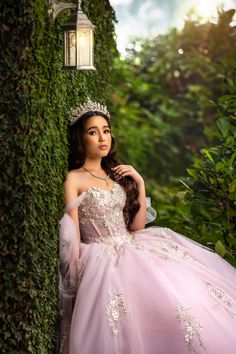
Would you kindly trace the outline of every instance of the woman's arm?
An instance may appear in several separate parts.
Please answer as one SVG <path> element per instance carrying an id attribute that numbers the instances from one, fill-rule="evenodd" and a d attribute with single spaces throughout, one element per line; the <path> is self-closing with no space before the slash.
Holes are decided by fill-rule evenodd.
<path id="1" fill-rule="evenodd" d="M 64 199 L 65 205 L 72 200 L 78 196 L 78 180 L 76 177 L 74 173 L 69 172 L 64 183 Z M 77 232 L 79 239 L 79 243 L 80 241 L 80 232 L 78 214 L 78 209 L 76 206 L 75 208 L 69 211 L 68 214 L 70 215 L 74 222 L 76 226 Z"/>
<path id="2" fill-rule="evenodd" d="M 121 176 L 117 179 L 127 176 L 131 176 L 137 184 L 139 195 L 138 200 L 140 204 L 140 208 L 136 215 L 135 216 L 131 226 L 131 231 L 137 231 L 144 228 L 145 227 L 146 217 L 146 203 L 145 184 L 143 179 L 141 176 L 132 166 L 128 165 L 118 165 L 118 166 L 114 168 L 115 172 Z"/>
<path id="3" fill-rule="evenodd" d="M 146 217 L 146 200 L 145 185 L 143 180 L 138 184 L 137 182 L 139 193 L 139 195 L 138 200 L 140 204 L 140 208 L 136 215 L 135 216 L 131 226 L 131 231 L 137 231 L 144 228 L 145 227 Z"/>

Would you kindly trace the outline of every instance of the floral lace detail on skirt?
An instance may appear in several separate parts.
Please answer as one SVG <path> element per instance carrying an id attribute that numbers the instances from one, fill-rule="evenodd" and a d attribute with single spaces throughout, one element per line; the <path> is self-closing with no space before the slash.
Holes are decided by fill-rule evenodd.
<path id="1" fill-rule="evenodd" d="M 158 234 L 156 245 L 151 245 L 153 246 L 149 248 L 135 240 L 134 243 L 135 248 L 140 250 L 141 251 L 142 251 L 147 255 L 150 260 L 150 255 L 157 255 L 166 261 L 176 261 L 183 260 L 190 263 L 196 264 L 202 267 L 204 267 L 204 265 L 193 257 L 191 255 L 184 247 L 180 246 L 169 240 L 158 239 L 159 235 Z"/>
<path id="2" fill-rule="evenodd" d="M 198 341 L 198 345 L 199 345 L 204 349 L 206 349 L 203 343 L 200 332 L 202 328 L 202 326 L 198 320 L 192 315 L 190 314 L 190 310 L 186 308 L 181 304 L 177 304 L 177 318 L 180 323 L 183 322 L 185 326 L 185 332 L 186 330 L 185 339 L 186 343 L 189 350 L 190 351 L 196 352 L 196 345 L 193 341 Z"/>
<path id="3" fill-rule="evenodd" d="M 106 306 L 106 312 L 108 324 L 111 329 L 113 334 L 117 336 L 118 334 L 119 336 L 119 331 L 116 325 L 120 320 L 122 315 L 125 314 L 130 315 L 125 306 L 122 293 L 116 293 L 112 295 L 110 292 L 109 297 L 108 303 Z"/>
<path id="4" fill-rule="evenodd" d="M 234 315 L 236 314 L 229 309 L 232 308 L 233 302 L 231 298 L 230 298 L 228 294 L 218 287 L 214 285 L 207 281 L 204 281 L 208 293 L 215 301 L 216 302 L 216 306 L 220 308 L 224 308 L 228 314 L 232 317 L 236 316 Z"/>

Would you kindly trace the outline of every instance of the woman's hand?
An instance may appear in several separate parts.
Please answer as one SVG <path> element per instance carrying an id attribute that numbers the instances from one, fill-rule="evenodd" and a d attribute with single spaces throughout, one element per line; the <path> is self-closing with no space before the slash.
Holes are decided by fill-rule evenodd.
<path id="1" fill-rule="evenodd" d="M 119 165 L 112 169 L 115 173 L 117 181 L 118 180 L 122 179 L 123 177 L 128 176 L 132 177 L 133 179 L 137 184 L 139 194 L 138 197 L 138 201 L 140 205 L 140 207 L 132 222 L 131 228 L 130 226 L 131 231 L 135 231 L 143 229 L 145 227 L 146 215 L 146 201 L 145 188 L 144 181 L 140 174 L 130 165 Z"/>
<path id="2" fill-rule="evenodd" d="M 122 165 L 119 165 L 114 168 L 113 169 L 115 173 L 117 176 L 116 180 L 120 180 L 122 178 L 126 176 L 128 176 L 132 177 L 137 184 L 138 185 L 140 185 L 144 183 L 143 179 L 139 173 L 130 165 L 126 165 L 120 164 Z"/>

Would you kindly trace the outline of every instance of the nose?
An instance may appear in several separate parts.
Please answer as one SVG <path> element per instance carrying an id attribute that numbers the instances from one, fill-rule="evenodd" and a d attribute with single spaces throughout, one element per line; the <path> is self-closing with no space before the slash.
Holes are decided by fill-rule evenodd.
<path id="1" fill-rule="evenodd" d="M 105 139 L 104 134 L 101 132 L 99 132 L 99 141 L 104 141 Z"/>

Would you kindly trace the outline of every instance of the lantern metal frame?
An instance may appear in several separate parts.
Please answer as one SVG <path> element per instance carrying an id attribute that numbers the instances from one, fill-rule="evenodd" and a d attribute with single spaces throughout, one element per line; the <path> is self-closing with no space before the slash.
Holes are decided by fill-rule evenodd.
<path id="1" fill-rule="evenodd" d="M 62 25 L 64 32 L 64 64 L 63 68 L 67 70 L 96 70 L 93 63 L 93 55 L 94 41 L 93 32 L 95 27 L 83 12 L 81 9 L 81 0 L 78 0 L 78 4 L 68 3 L 61 3 L 56 0 L 49 0 L 49 3 L 51 6 L 48 12 L 52 22 L 53 23 L 60 12 L 68 9 L 77 10 L 77 14 L 72 15 L 66 23 Z M 83 55 L 81 55 L 82 49 L 82 45 L 84 48 L 87 44 L 86 53 L 89 64 L 85 64 L 83 59 Z M 72 61 L 73 64 L 66 65 Z M 73 39 L 73 46 L 72 43 L 72 37 Z M 84 35 L 84 37 L 80 36 Z"/>
<path id="2" fill-rule="evenodd" d="M 77 9 L 77 5 L 73 3 L 61 3 L 56 0 L 49 0 L 49 5 L 51 6 L 49 10 L 48 11 L 49 16 L 51 19 L 51 20 L 53 24 L 55 20 L 59 13 L 63 11 L 63 10 L 72 9 Z M 78 7 L 81 8 L 81 3 L 82 2 L 78 1 Z"/>

